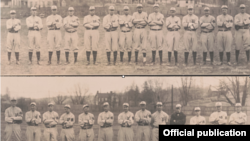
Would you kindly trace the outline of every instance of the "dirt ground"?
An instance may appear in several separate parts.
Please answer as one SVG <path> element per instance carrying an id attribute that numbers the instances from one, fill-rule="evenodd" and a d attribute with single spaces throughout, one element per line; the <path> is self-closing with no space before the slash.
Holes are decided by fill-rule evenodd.
<path id="1" fill-rule="evenodd" d="M 118 133 L 120 127 L 119 126 L 117 122 L 115 119 L 113 129 L 114 132 L 113 141 L 117 141 Z M 27 125 L 23 120 L 23 124 L 22 122 L 21 126 L 22 140 L 20 141 L 26 141 L 26 129 Z M 4 140 L 5 135 L 4 132 L 6 123 L 4 122 L 4 118 L 1 118 L 1 140 Z M 98 137 L 99 127 L 95 121 L 94 130 L 95 137 L 94 141 L 97 141 Z M 77 140 L 75 141 L 79 141 L 78 138 L 80 130 L 80 126 L 76 125 L 74 125 L 75 136 Z M 58 141 L 62 141 L 61 140 L 59 136 L 60 136 L 60 131 L 61 133 L 62 126 L 58 125 L 57 127 L 58 131 Z M 43 136 L 44 125 L 40 125 L 42 133 L 42 136 L 41 141 L 45 141 L 44 137 Z M 186 120 L 186 124 L 189 124 L 191 116 L 187 116 Z M 133 127 L 134 133 L 136 134 L 137 125 L 135 124 Z M 14 137 L 13 133 L 11 139 L 14 141 L 15 139 L 15 135 Z M 208 121 L 209 116 L 205 116 L 207 123 Z M 4 117 L 4 113 L 3 114 L 2 112 L 1 117 Z M 114 113 L 114 115 L 118 115 L 118 113 Z M 134 135 L 134 140 L 136 140 L 135 136 Z M 99 115 L 95 115 L 96 118 Z"/>
<path id="2" fill-rule="evenodd" d="M 25 19 L 21 19 L 22 24 L 22 28 L 20 32 L 21 36 L 20 66 L 15 64 L 15 57 L 13 52 L 12 55 L 12 64 L 10 65 L 7 64 L 6 40 L 7 35 L 6 24 L 6 19 L 1 19 L 1 67 L 2 75 L 245 75 L 250 74 L 250 66 L 245 65 L 246 60 L 246 56 L 245 51 L 242 50 L 240 53 L 239 60 L 241 62 L 239 66 L 216 66 L 212 67 L 212 66 L 201 67 L 198 65 L 195 67 L 183 67 L 182 65 L 184 61 L 184 54 L 182 51 L 183 43 L 181 39 L 180 46 L 179 50 L 178 59 L 180 66 L 176 67 L 160 66 L 159 63 L 159 56 L 157 51 L 156 62 L 156 66 L 142 66 L 142 52 L 139 53 L 139 65 L 135 66 L 135 64 L 130 65 L 126 64 L 128 57 L 126 52 L 124 56 L 124 60 L 125 64 L 121 65 L 113 66 L 106 66 L 107 60 L 105 49 L 104 38 L 104 30 L 101 25 L 99 29 L 100 33 L 100 38 L 98 51 L 97 62 L 99 62 L 99 66 L 95 66 L 92 64 L 93 58 L 91 54 L 91 65 L 86 67 L 86 51 L 84 45 L 83 38 L 85 29 L 82 25 L 84 19 L 80 18 L 81 24 L 78 29 L 79 41 L 79 48 L 78 63 L 77 65 L 73 64 L 73 52 L 70 53 L 70 60 L 71 64 L 67 65 L 56 65 L 56 52 L 53 53 L 52 61 L 52 65 L 47 66 L 48 56 L 47 31 L 46 26 L 41 32 L 42 37 L 41 46 L 41 61 L 42 65 L 36 65 L 36 56 L 33 52 L 33 65 L 28 65 L 28 32 L 27 27 L 25 23 Z M 152 55 L 149 44 L 148 44 L 147 59 L 147 63 L 150 64 Z M 167 63 L 167 48 L 168 47 L 164 46 L 163 55 L 163 61 Z M 203 52 L 199 51 L 197 57 L 197 63 L 202 63 L 202 53 Z M 65 56 L 62 45 L 61 62 L 64 63 L 65 61 Z M 233 64 L 235 61 L 235 52 L 236 51 L 232 50 L 231 61 Z M 218 51 L 215 51 L 215 63 L 219 61 Z M 189 58 L 189 63 L 192 64 L 192 56 L 190 53 Z M 135 59 L 133 51 L 132 56 L 132 63 Z M 174 57 L 172 52 L 172 65 L 174 62 Z M 164 35 L 166 35 L 166 29 L 164 26 Z M 64 31 L 65 30 L 61 29 L 63 37 L 64 35 Z M 224 54 L 224 61 L 226 61 L 226 54 Z M 45 19 L 43 19 L 43 24 L 45 27 Z M 197 31 L 198 36 L 199 38 L 200 31 Z M 181 31 L 181 35 L 183 35 L 183 28 Z M 119 63 L 119 52 L 117 58 Z M 112 53 L 111 62 L 113 59 L 113 55 Z M 199 41 L 199 47 L 200 45 L 200 39 Z M 232 49 L 233 49 L 234 45 L 233 44 Z"/>

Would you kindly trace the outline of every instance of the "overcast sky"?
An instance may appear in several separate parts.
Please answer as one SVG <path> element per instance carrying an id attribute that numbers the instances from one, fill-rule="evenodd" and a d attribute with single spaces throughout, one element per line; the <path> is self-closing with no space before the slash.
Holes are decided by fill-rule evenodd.
<path id="1" fill-rule="evenodd" d="M 72 90 L 76 84 L 80 84 L 82 86 L 89 88 L 89 93 L 94 95 L 98 91 L 103 93 L 112 91 L 119 92 L 124 92 L 125 89 L 133 83 L 139 86 L 141 90 L 144 81 L 150 79 L 160 79 L 160 81 L 164 81 L 164 86 L 162 87 L 167 87 L 173 84 L 175 88 L 176 87 L 180 86 L 180 77 L 124 77 L 126 78 L 118 77 L 1 77 L 1 94 L 6 94 L 6 87 L 8 87 L 10 92 L 11 96 L 19 97 L 21 96 L 33 98 L 54 97 L 60 92 L 64 95 L 68 94 L 67 91 Z M 195 85 L 206 87 L 210 86 L 210 85 L 214 86 L 218 85 L 219 79 L 223 79 L 226 77 L 193 77 L 195 80 Z"/>

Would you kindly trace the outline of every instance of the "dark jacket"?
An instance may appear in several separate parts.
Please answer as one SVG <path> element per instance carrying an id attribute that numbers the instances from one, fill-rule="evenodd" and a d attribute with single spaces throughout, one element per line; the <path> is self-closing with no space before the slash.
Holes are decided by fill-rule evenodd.
<path id="1" fill-rule="evenodd" d="M 172 114 L 171 117 L 170 121 L 170 125 L 184 125 L 186 122 L 186 115 L 185 114 L 181 112 L 179 113 L 176 112 Z M 174 121 L 175 119 L 175 123 Z"/>

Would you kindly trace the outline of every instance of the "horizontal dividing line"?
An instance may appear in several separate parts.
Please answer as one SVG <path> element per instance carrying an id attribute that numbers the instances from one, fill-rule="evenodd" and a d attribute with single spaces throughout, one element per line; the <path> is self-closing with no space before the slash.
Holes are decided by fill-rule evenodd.
<path id="1" fill-rule="evenodd" d="M 4 75 L 0 75 L 2 77 L 122 77 L 124 76 L 125 78 L 128 77 L 232 77 L 236 76 L 241 77 L 250 77 L 250 75 Z"/>

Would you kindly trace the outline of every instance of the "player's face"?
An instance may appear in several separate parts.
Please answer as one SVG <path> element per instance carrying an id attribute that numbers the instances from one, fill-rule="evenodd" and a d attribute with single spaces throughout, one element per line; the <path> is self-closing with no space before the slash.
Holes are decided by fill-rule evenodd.
<path id="1" fill-rule="evenodd" d="M 112 10 L 109 10 L 109 14 L 112 15 L 114 14 L 114 10 L 110 9 Z"/>
<path id="2" fill-rule="evenodd" d="M 175 11 L 173 10 L 170 11 L 171 16 L 175 16 Z"/>
<path id="3" fill-rule="evenodd" d="M 158 12 L 159 11 L 159 7 L 154 7 L 154 12 Z"/>
<path id="4" fill-rule="evenodd" d="M 53 105 L 50 105 L 49 107 L 49 111 L 53 111 Z"/>
<path id="5" fill-rule="evenodd" d="M 10 16 L 13 20 L 15 18 L 16 14 L 11 14 Z"/>
<path id="6" fill-rule="evenodd" d="M 195 113 L 196 116 L 199 116 L 200 114 L 200 110 L 196 110 Z"/>
<path id="7" fill-rule="evenodd" d="M 104 111 L 108 112 L 107 111 L 109 110 L 109 106 L 104 106 Z"/>
<path id="8" fill-rule="evenodd" d="M 31 105 L 31 109 L 33 112 L 36 108 L 36 106 L 35 105 Z"/>
<path id="9" fill-rule="evenodd" d="M 222 109 L 222 107 L 221 106 L 217 106 L 217 111 L 219 111 L 219 113 Z"/>
<path id="10" fill-rule="evenodd" d="M 70 108 L 65 107 L 64 109 L 66 113 L 69 113 L 70 112 Z"/>
<path id="11" fill-rule="evenodd" d="M 162 105 L 157 105 L 157 109 L 158 111 L 162 110 Z"/>
<path id="12" fill-rule="evenodd" d="M 181 108 L 179 107 L 177 107 L 176 110 L 176 112 L 180 113 L 181 112 Z"/>
<path id="13" fill-rule="evenodd" d="M 126 10 L 124 10 L 124 14 L 127 15 L 129 14 L 129 12 L 126 8 Z"/>
<path id="14" fill-rule="evenodd" d="M 124 106 L 123 108 L 126 113 L 128 110 L 128 106 Z"/>
<path id="15" fill-rule="evenodd" d="M 37 12 L 36 10 L 32 10 L 31 12 L 32 16 L 36 16 Z"/>
<path id="16" fill-rule="evenodd" d="M 193 9 L 188 9 L 188 14 L 191 14 L 189 15 L 193 14 Z"/>
<path id="17" fill-rule="evenodd" d="M 142 7 L 138 7 L 137 9 L 139 13 L 141 13 L 143 8 Z"/>
<path id="18" fill-rule="evenodd" d="M 69 13 L 70 16 L 73 16 L 74 12 L 73 10 L 70 10 Z"/>
<path id="19" fill-rule="evenodd" d="M 89 112 L 89 107 L 86 107 L 82 110 L 85 112 Z"/>
<path id="20" fill-rule="evenodd" d="M 140 108 L 144 110 L 146 107 L 146 105 L 144 104 L 139 105 L 142 107 Z"/>
<path id="21" fill-rule="evenodd" d="M 16 100 L 12 100 L 11 102 L 11 106 L 14 106 L 12 107 L 16 106 L 16 102 L 17 104 Z"/>
<path id="22" fill-rule="evenodd" d="M 208 10 L 207 11 L 206 9 L 205 14 L 207 17 L 210 13 L 210 11 Z"/>
<path id="23" fill-rule="evenodd" d="M 239 112 L 241 112 L 241 107 L 236 107 L 236 111 Z"/>
<path id="24" fill-rule="evenodd" d="M 57 12 L 57 10 L 56 9 L 52 9 L 52 14 L 54 14 L 54 16 Z"/>
<path id="25" fill-rule="evenodd" d="M 225 14 L 227 14 L 227 9 L 222 9 L 222 13 Z"/>
<path id="26" fill-rule="evenodd" d="M 245 11 L 245 8 L 240 8 L 241 13 L 245 13 L 246 9 Z"/>
<path id="27" fill-rule="evenodd" d="M 93 16 L 95 14 L 95 10 L 90 10 L 90 15 Z"/>

